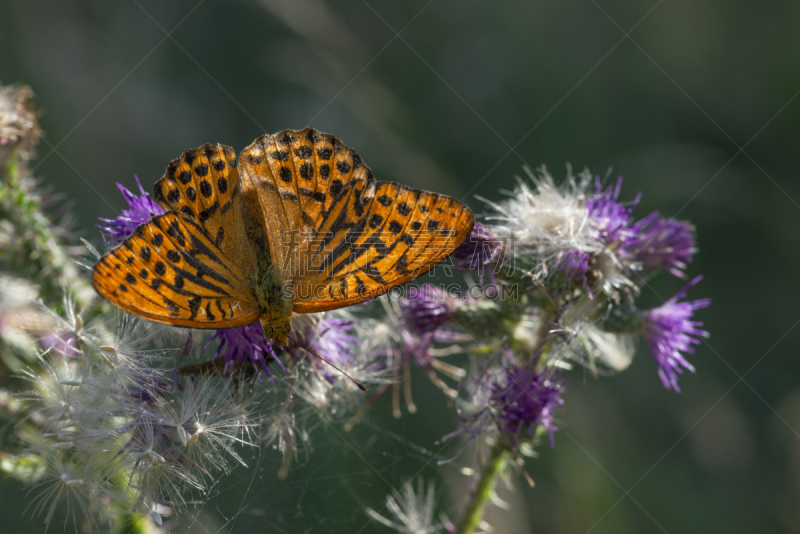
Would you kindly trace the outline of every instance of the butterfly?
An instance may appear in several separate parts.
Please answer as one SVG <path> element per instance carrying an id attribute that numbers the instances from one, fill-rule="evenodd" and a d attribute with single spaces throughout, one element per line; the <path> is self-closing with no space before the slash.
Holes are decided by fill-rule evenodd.
<path id="1" fill-rule="evenodd" d="M 166 212 L 141 225 L 120 245 L 103 256 L 94 267 L 92 279 L 96 292 L 120 308 L 149 320 L 176 326 L 206 329 L 220 329 L 247 326 L 259 320 L 267 338 L 284 347 L 290 332 L 292 314 L 332 310 L 371 299 L 423 274 L 452 252 L 470 233 L 475 219 L 467 206 L 449 197 L 390 182 L 379 182 L 357 153 L 333 136 L 308 128 L 301 131 L 287 130 L 258 138 L 237 157 L 230 146 L 208 144 L 186 152 L 168 165 L 165 176 L 156 183 L 154 199 Z"/>

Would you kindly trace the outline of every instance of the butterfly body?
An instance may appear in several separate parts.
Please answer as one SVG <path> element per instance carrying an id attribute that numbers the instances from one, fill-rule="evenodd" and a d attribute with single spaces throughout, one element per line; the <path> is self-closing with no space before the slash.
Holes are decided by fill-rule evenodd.
<path id="1" fill-rule="evenodd" d="M 247 240 L 242 246 L 248 247 L 251 252 L 254 278 L 253 283 L 253 294 L 257 302 L 259 314 L 259 320 L 268 339 L 281 338 L 277 341 L 286 343 L 282 334 L 291 332 L 292 300 L 285 297 L 284 282 L 274 264 L 268 243 L 265 224 L 265 219 L 257 197 L 257 190 L 253 188 L 244 190 L 242 203 L 244 227 Z"/>
<path id="2" fill-rule="evenodd" d="M 393 183 L 375 181 L 369 168 L 353 150 L 334 137 L 309 128 L 301 131 L 288 130 L 258 138 L 237 157 L 231 148 L 221 145 L 204 145 L 171 162 L 164 177 L 155 185 L 155 199 L 167 212 L 142 225 L 118 247 L 99 260 L 92 275 L 95 290 L 121 308 L 151 320 L 179 326 L 220 329 L 245 326 L 259 320 L 268 338 L 283 346 L 290 331 L 292 314 L 331 310 L 373 298 L 425 272 L 456 248 L 472 229 L 473 218 L 469 208 L 451 198 Z"/>

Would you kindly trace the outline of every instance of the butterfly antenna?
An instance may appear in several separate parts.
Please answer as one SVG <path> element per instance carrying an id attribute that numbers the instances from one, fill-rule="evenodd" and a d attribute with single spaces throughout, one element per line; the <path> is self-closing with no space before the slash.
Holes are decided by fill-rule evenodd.
<path id="1" fill-rule="evenodd" d="M 257 379 L 259 374 L 259 370 L 257 370 L 254 376 L 250 385 L 250 388 L 248 392 L 248 397 L 252 397 Z"/>
<path id="2" fill-rule="evenodd" d="M 294 342 L 297 347 L 302 349 L 330 366 L 338 371 L 356 385 L 361 391 L 367 392 L 368 389 L 345 372 L 341 369 L 323 357 L 317 354 L 313 351 L 299 344 L 298 341 L 291 337 L 287 333 L 287 337 L 290 341 Z"/>

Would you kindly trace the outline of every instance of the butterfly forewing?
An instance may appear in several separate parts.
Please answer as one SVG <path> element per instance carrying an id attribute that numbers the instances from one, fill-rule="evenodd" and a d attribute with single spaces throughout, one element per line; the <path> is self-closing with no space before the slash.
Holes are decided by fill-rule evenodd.
<path id="1" fill-rule="evenodd" d="M 288 130 L 272 135 L 265 135 L 255 141 L 240 154 L 243 188 L 256 192 L 264 215 L 272 260 L 285 282 L 295 281 L 304 269 L 300 257 L 308 247 L 308 242 L 315 237 L 320 214 L 331 207 L 343 193 L 346 185 L 354 180 L 363 180 L 367 170 L 370 177 L 372 173 L 362 165 L 361 159 L 353 150 L 345 146 L 335 137 L 307 128 L 301 131 Z"/>
<path id="2" fill-rule="evenodd" d="M 261 243 L 264 247 L 268 246 L 272 263 L 285 278 L 283 266 L 289 263 L 292 242 L 291 230 L 295 223 L 299 210 L 296 181 L 291 178 L 285 179 L 293 173 L 292 168 L 288 163 L 290 156 L 290 143 L 284 143 L 284 147 L 277 147 L 273 136 L 262 136 L 241 152 L 239 159 L 240 163 L 242 186 L 245 197 L 257 203 L 266 221 L 258 221 L 258 225 L 265 224 L 267 243 Z"/>
<path id="3" fill-rule="evenodd" d="M 241 216 L 241 186 L 235 153 L 229 146 L 207 144 L 195 149 L 186 151 L 181 157 L 169 163 L 165 176 L 155 185 L 155 199 L 165 210 L 178 212 L 196 221 L 214 243 L 232 263 L 246 266 L 250 259 Z"/>

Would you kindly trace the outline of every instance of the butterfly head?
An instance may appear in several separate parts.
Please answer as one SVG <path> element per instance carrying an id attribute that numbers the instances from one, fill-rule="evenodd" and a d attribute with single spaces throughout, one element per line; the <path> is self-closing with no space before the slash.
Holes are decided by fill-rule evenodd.
<path id="1" fill-rule="evenodd" d="M 282 347 L 287 347 L 289 341 L 288 336 L 291 331 L 291 321 L 280 324 L 274 324 L 276 323 L 261 318 L 261 324 L 265 338 L 272 341 L 272 345 Z"/>

